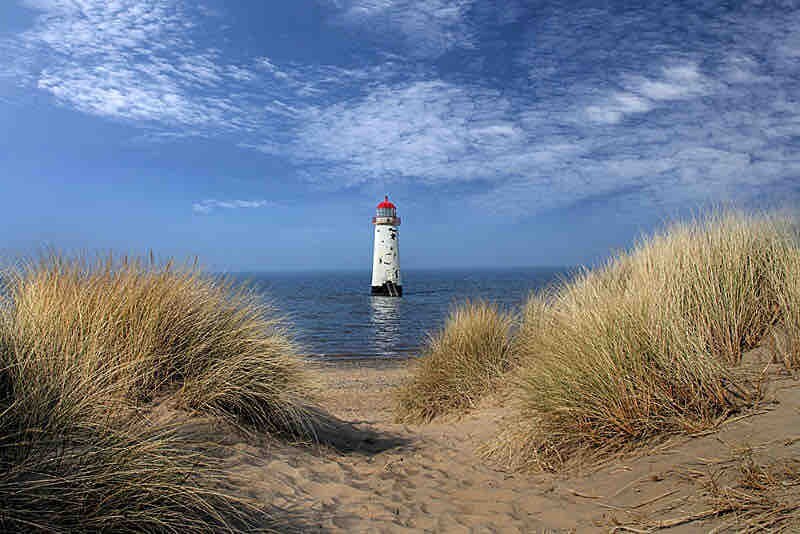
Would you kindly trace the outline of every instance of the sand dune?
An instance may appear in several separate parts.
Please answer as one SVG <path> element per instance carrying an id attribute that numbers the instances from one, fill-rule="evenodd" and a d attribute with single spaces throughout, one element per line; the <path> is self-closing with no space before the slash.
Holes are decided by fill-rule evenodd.
<path id="1" fill-rule="evenodd" d="M 736 475 L 743 447 L 750 447 L 757 459 L 800 458 L 800 388 L 793 379 L 776 377 L 766 402 L 754 410 L 732 419 L 715 432 L 695 437 L 682 437 L 649 446 L 646 451 L 619 456 L 599 467 L 576 467 L 570 474 L 561 476 L 507 472 L 480 459 L 474 449 L 495 433 L 508 411 L 492 402 L 463 418 L 418 427 L 392 423 L 392 394 L 408 370 L 399 363 L 362 362 L 323 365 L 321 371 L 325 384 L 321 407 L 329 412 L 330 427 L 323 437 L 330 444 L 324 447 L 291 446 L 272 442 L 257 444 L 242 441 L 231 444 L 236 453 L 228 459 L 232 473 L 240 480 L 242 492 L 262 502 L 297 511 L 299 530 L 342 532 L 570 532 L 647 531 L 662 522 L 677 532 L 706 532 L 737 519 L 733 514 L 688 521 L 709 512 L 707 478 L 714 475 L 721 485 Z"/>

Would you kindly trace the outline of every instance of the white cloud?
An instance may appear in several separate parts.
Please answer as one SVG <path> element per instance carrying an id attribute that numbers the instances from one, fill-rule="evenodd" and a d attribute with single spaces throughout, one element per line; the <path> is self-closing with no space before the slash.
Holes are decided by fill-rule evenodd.
<path id="1" fill-rule="evenodd" d="M 719 80 L 724 72 L 702 72 L 697 63 L 666 61 L 654 76 L 622 76 L 613 89 L 586 105 L 585 97 L 568 95 L 536 101 L 476 85 L 461 85 L 435 80 L 378 86 L 367 95 L 298 113 L 292 142 L 284 144 L 266 141 L 259 149 L 269 153 L 290 153 L 296 160 L 317 166 L 316 178 L 342 185 L 392 181 L 420 182 L 437 185 L 473 182 L 485 191 L 472 196 L 472 204 L 480 209 L 521 216 L 610 195 L 642 194 L 658 205 L 690 204 L 700 200 L 749 197 L 778 182 L 797 168 L 789 153 L 770 153 L 771 138 L 796 133 L 791 116 L 800 117 L 800 107 L 784 99 L 771 99 L 754 109 L 746 109 L 755 96 L 740 87 L 749 87 L 763 94 L 763 86 L 729 86 Z M 765 124 L 764 119 L 781 108 L 781 118 Z M 628 116 L 638 119 L 630 124 L 621 121 Z"/>
<path id="2" fill-rule="evenodd" d="M 354 69 L 325 65 L 276 65 L 268 56 L 237 63 L 227 61 L 218 50 L 200 47 L 191 36 L 208 12 L 180 0 L 26 0 L 25 4 L 38 12 L 33 27 L 13 39 L 0 40 L 0 57 L 15 58 L 14 77 L 22 79 L 21 70 L 36 88 L 51 94 L 60 104 L 89 114 L 130 122 L 175 133 L 206 136 L 235 133 L 241 136 L 251 135 L 269 125 L 280 131 L 282 122 L 297 116 L 300 110 L 342 88 L 375 83 L 398 76 L 392 59 L 378 65 Z"/>
<path id="3" fill-rule="evenodd" d="M 267 207 L 275 207 L 274 203 L 264 200 L 236 200 L 224 201 L 209 199 L 193 203 L 192 208 L 193 212 L 197 214 L 208 214 L 218 210 L 253 209 Z"/>
<path id="4" fill-rule="evenodd" d="M 647 98 L 658 101 L 663 100 L 674 100 L 702 96 L 710 92 L 712 84 L 709 79 L 700 73 L 697 64 L 686 64 L 662 68 L 663 76 L 656 79 L 641 78 L 629 84 L 632 91 L 638 93 Z"/>
<path id="5" fill-rule="evenodd" d="M 299 122 L 295 139 L 290 148 L 294 156 L 307 161 L 332 162 L 341 170 L 335 177 L 352 184 L 385 179 L 410 179 L 433 183 L 467 181 L 507 176 L 527 172 L 547 149 L 531 145 L 527 134 L 520 126 L 511 103 L 497 91 L 475 87 L 464 87 L 436 80 L 388 87 L 379 87 L 364 98 L 343 102 L 305 114 Z"/>
<path id="6" fill-rule="evenodd" d="M 559 3 L 529 19 L 530 50 L 517 53 L 516 73 L 500 80 L 483 78 L 481 70 L 451 74 L 429 59 L 466 49 L 490 63 L 495 57 L 480 49 L 480 28 L 494 5 L 484 0 L 322 0 L 337 5 L 340 23 L 355 24 L 383 41 L 399 36 L 414 59 L 391 56 L 357 68 L 277 62 L 268 57 L 230 62 L 220 51 L 199 46 L 191 36 L 203 17 L 181 0 L 27 0 L 39 13 L 34 25 L 11 50 L 22 57 L 36 86 L 67 106 L 83 112 L 142 125 L 153 139 L 182 135 L 230 135 L 236 143 L 296 162 L 299 176 L 306 172 L 337 187 L 396 180 L 471 191 L 473 205 L 489 210 L 520 215 L 558 208 L 605 196 L 639 194 L 665 204 L 750 195 L 798 176 L 797 140 L 800 136 L 800 106 L 792 96 L 800 89 L 797 32 L 800 16 L 767 16 L 748 5 L 708 26 L 691 29 L 694 18 L 676 19 L 673 6 L 615 12 L 604 7 L 581 11 Z M 263 207 L 256 201 L 208 201 L 194 203 L 193 211 Z M 519 11 L 497 21 L 500 25 L 517 19 Z"/>
<path id="7" fill-rule="evenodd" d="M 227 74 L 218 64 L 215 52 L 198 50 L 185 33 L 191 25 L 180 4 L 165 0 L 28 0 L 26 5 L 40 11 L 33 28 L 23 34 L 22 38 L 29 52 L 33 70 L 38 71 L 37 87 L 50 93 L 64 104 L 90 114 L 133 121 L 160 122 L 177 126 L 201 127 L 212 122 L 217 126 L 238 127 L 236 114 L 225 108 L 225 102 L 213 101 L 196 89 L 219 86 Z"/>
<path id="8" fill-rule="evenodd" d="M 628 91 L 614 91 L 599 101 L 589 105 L 585 109 L 586 115 L 590 120 L 600 123 L 617 124 L 628 115 L 645 113 L 657 108 L 665 101 L 679 100 L 704 96 L 711 93 L 715 84 L 706 76 L 701 73 L 696 63 L 686 63 L 662 68 L 660 77 L 628 76 L 621 82 Z"/>
<path id="9" fill-rule="evenodd" d="M 350 24 L 356 24 L 380 35 L 388 32 L 397 32 L 404 36 L 411 54 L 423 56 L 437 56 L 452 48 L 472 48 L 475 41 L 474 30 L 467 15 L 478 0 L 326 0 L 341 10 L 341 21 Z"/>
<path id="10" fill-rule="evenodd" d="M 216 135 L 233 132 L 243 135 L 263 128 L 275 110 L 268 103 L 284 99 L 297 99 L 299 92 L 312 92 L 325 69 L 308 68 L 307 76 L 297 75 L 298 79 L 274 66 L 267 58 L 241 63 L 229 63 L 218 50 L 200 47 L 192 37 L 193 30 L 207 13 L 179 0 L 26 0 L 26 5 L 38 11 L 33 27 L 13 42 L 13 49 L 36 87 L 53 95 L 61 104 L 89 114 L 142 124 L 150 128 L 158 128 L 196 135 Z"/>
<path id="11" fill-rule="evenodd" d="M 733 83 L 750 83 L 769 82 L 770 78 L 760 73 L 761 67 L 755 59 L 745 53 L 734 53 L 725 58 L 721 70 L 721 74 L 726 81 Z"/>
<path id="12" fill-rule="evenodd" d="M 620 122 L 626 115 L 636 113 L 643 113 L 649 111 L 654 107 L 652 101 L 632 93 L 616 92 L 600 102 L 587 106 L 585 111 L 589 119 L 596 122 L 614 124 Z"/>
<path id="13" fill-rule="evenodd" d="M 282 70 L 278 67 L 267 57 L 261 57 L 256 60 L 257 66 L 265 70 L 269 73 L 276 78 L 286 80 L 291 78 L 290 74 Z"/>

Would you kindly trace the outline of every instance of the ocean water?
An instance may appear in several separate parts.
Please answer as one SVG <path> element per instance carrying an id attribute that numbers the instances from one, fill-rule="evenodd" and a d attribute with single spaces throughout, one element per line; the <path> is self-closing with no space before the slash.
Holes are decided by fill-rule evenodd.
<path id="1" fill-rule="evenodd" d="M 243 273 L 234 275 L 235 279 L 247 282 L 291 320 L 295 336 L 305 355 L 322 358 L 404 358 L 418 353 L 427 333 L 441 328 L 452 305 L 467 299 L 483 298 L 496 302 L 505 309 L 516 310 L 523 304 L 530 292 L 567 277 L 569 271 L 564 268 L 527 268 L 503 270 L 403 270 L 404 294 L 402 298 L 376 297 L 370 295 L 370 272 Z"/>

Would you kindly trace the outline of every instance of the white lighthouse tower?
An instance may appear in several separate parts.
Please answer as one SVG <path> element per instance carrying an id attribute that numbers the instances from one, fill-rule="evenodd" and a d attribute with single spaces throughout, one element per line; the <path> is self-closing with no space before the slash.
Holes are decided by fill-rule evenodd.
<path id="1" fill-rule="evenodd" d="M 376 216 L 372 220 L 375 229 L 374 236 L 374 247 L 371 291 L 372 295 L 398 297 L 402 296 L 402 282 L 399 261 L 399 241 L 398 228 L 401 223 L 396 211 L 396 206 L 388 200 L 387 195 L 382 203 L 378 204 Z"/>

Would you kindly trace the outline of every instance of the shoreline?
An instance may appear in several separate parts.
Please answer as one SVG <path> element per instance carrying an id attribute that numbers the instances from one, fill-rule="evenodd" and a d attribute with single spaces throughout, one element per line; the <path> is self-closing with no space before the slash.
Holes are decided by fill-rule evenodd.
<path id="1" fill-rule="evenodd" d="M 304 356 L 305 360 L 311 365 L 321 367 L 351 368 L 366 367 L 380 369 L 406 366 L 420 358 L 418 356 L 398 357 L 387 357 L 377 356 L 373 357 L 365 356 L 338 356 L 334 357 Z"/>

